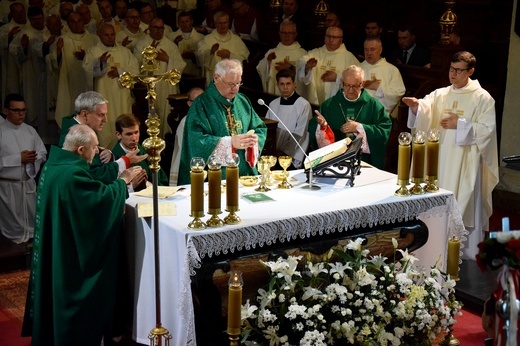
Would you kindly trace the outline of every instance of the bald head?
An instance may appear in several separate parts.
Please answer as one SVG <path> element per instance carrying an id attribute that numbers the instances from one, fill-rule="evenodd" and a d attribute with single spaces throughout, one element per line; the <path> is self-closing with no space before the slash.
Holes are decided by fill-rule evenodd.
<path id="1" fill-rule="evenodd" d="M 61 20 L 59 16 L 54 14 L 52 14 L 46 17 L 46 27 L 52 35 L 59 36 L 61 35 L 62 24 Z"/>

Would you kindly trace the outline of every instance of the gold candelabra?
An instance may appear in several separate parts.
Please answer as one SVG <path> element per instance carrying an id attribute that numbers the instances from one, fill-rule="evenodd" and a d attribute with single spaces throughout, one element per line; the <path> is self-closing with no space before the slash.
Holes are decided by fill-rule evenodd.
<path id="1" fill-rule="evenodd" d="M 160 130 L 160 120 L 156 113 L 154 107 L 157 94 L 155 87 L 157 83 L 164 81 L 173 85 L 177 84 L 180 80 L 181 76 L 180 72 L 174 69 L 168 71 L 162 74 L 155 73 L 159 68 L 159 63 L 156 59 L 157 55 L 156 49 L 151 46 L 147 46 L 142 53 L 143 61 L 139 75 L 133 75 L 127 72 L 123 73 L 119 79 L 119 83 L 126 88 L 131 88 L 135 83 L 140 82 L 147 86 L 147 97 L 149 108 L 148 118 L 145 123 L 147 126 L 147 133 L 151 136 L 143 142 L 143 146 L 146 150 L 148 154 L 149 166 L 152 174 L 153 190 L 153 207 L 154 217 L 153 221 L 154 232 L 155 286 L 156 322 L 155 328 L 151 329 L 149 336 L 151 346 L 162 346 L 164 340 L 164 345 L 168 345 L 172 337 L 167 329 L 162 326 L 161 319 L 160 274 L 159 237 L 159 222 L 158 193 L 158 172 L 160 168 L 160 153 L 165 148 L 165 144 L 164 140 L 158 137 Z"/>

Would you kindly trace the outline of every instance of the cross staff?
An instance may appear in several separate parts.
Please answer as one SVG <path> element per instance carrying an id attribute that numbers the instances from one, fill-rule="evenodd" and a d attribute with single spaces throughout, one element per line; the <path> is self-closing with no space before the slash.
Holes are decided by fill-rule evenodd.
<path id="1" fill-rule="evenodd" d="M 180 81 L 181 76 L 180 72 L 174 69 L 168 71 L 163 74 L 154 74 L 159 68 L 159 63 L 156 59 L 157 55 L 156 49 L 151 46 L 147 46 L 142 54 L 143 58 L 143 64 L 141 67 L 141 74 L 137 75 L 133 75 L 127 72 L 123 73 L 119 79 L 120 84 L 126 88 L 130 88 L 138 81 L 146 85 L 147 89 L 147 94 L 146 98 L 149 104 L 149 113 L 146 121 L 147 131 L 150 137 L 143 142 L 143 146 L 147 151 L 150 164 L 150 169 L 152 173 L 153 191 L 154 232 L 155 284 L 156 322 L 156 327 L 151 330 L 149 335 L 150 345 L 155 345 L 159 346 L 163 345 L 163 338 L 166 346 L 169 342 L 172 337 L 167 329 L 162 327 L 161 318 L 160 274 L 159 237 L 158 185 L 158 172 L 160 168 L 160 153 L 165 148 L 165 144 L 164 140 L 158 137 L 160 130 L 160 118 L 156 115 L 154 106 L 157 95 L 155 88 L 156 84 L 162 81 L 175 85 Z"/>

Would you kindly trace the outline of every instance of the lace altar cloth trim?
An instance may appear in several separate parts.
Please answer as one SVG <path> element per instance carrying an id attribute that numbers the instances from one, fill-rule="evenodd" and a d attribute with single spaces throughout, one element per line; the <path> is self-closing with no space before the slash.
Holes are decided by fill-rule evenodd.
<path id="1" fill-rule="evenodd" d="M 440 195 L 427 198 L 405 200 L 389 203 L 365 206 L 343 210 L 339 210 L 287 219 L 283 219 L 261 224 L 230 230 L 225 232 L 191 235 L 188 240 L 188 256 L 190 275 L 195 275 L 194 269 L 199 268 L 201 259 L 218 255 L 232 253 L 236 251 L 249 250 L 259 247 L 269 246 L 278 242 L 283 243 L 300 238 L 304 239 L 312 236 L 346 231 L 356 228 L 374 226 L 415 219 L 421 214 L 427 212 L 429 217 L 449 213 L 452 220 L 455 216 L 456 221 L 450 220 L 449 235 L 461 225 L 464 230 L 460 214 L 456 209 L 454 197 L 446 195 Z"/>

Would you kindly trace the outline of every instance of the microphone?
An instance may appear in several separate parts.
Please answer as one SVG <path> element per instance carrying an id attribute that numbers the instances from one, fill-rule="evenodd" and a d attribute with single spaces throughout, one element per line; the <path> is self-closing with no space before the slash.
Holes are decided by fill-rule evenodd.
<path id="1" fill-rule="evenodd" d="M 259 105 L 267 107 L 269 110 L 289 134 L 303 154 L 308 161 L 309 165 L 308 186 L 305 186 L 301 188 L 312 190 L 319 190 L 322 189 L 318 186 L 313 185 L 312 181 L 313 173 L 312 165 L 311 161 L 309 157 L 305 151 L 301 146 L 292 133 L 287 127 L 284 123 L 270 107 L 266 104 L 264 100 L 260 98 L 257 102 L 258 102 Z"/>

